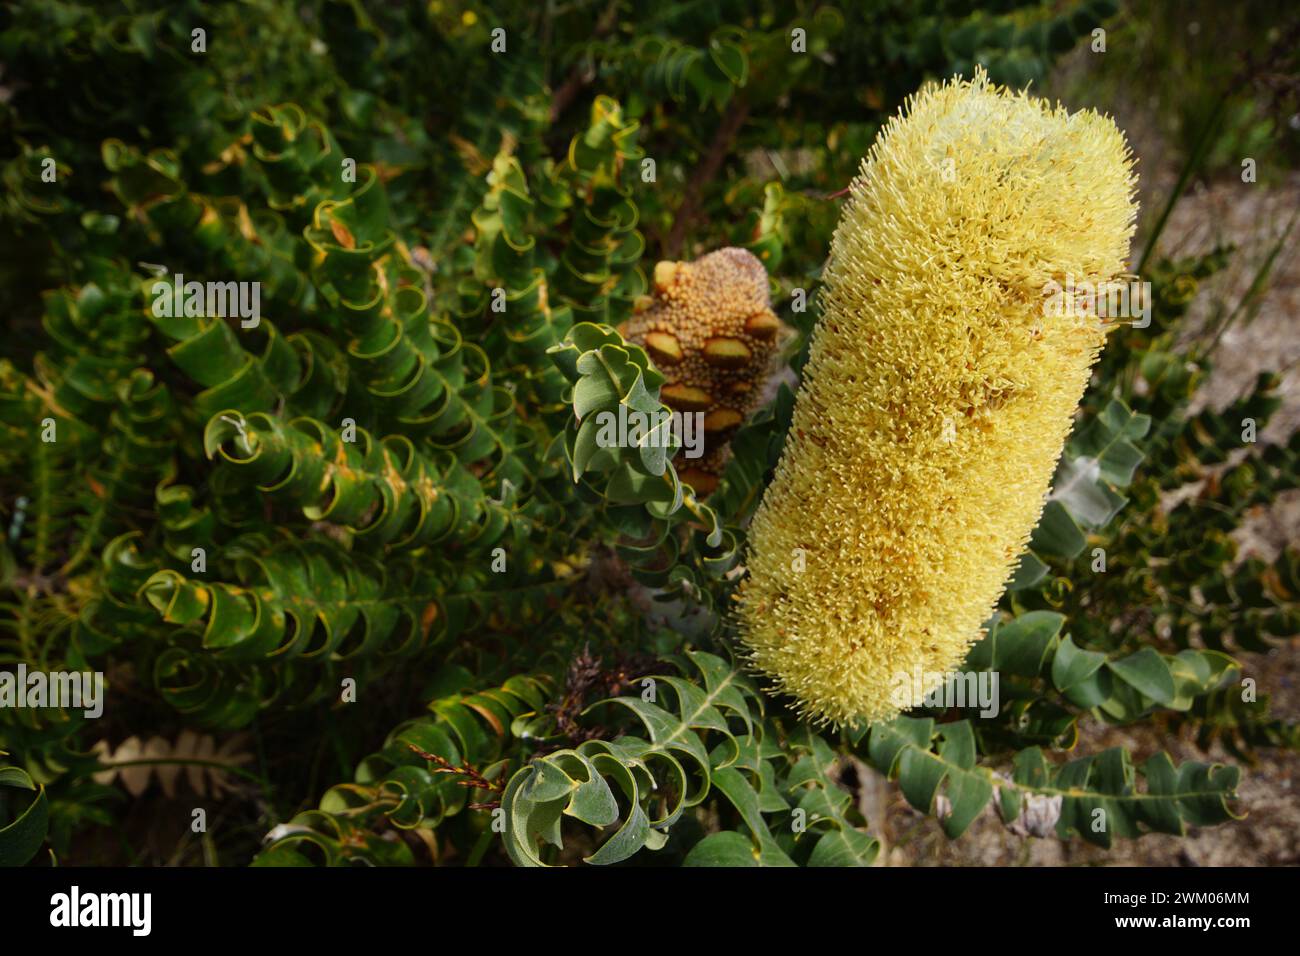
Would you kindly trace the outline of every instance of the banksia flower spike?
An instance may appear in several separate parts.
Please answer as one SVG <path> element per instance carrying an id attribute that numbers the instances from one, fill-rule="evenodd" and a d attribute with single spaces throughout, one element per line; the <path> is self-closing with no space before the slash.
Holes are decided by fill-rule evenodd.
<path id="1" fill-rule="evenodd" d="M 1074 113 L 990 84 L 982 71 L 975 79 L 925 88 L 885 126 L 855 180 L 832 242 L 819 320 L 781 461 L 752 524 L 747 577 L 738 596 L 742 633 L 753 663 L 810 716 L 834 723 L 887 719 L 919 702 L 975 643 L 1031 534 L 1106 330 L 1098 317 L 1045 309 L 1045 290 L 1074 282 L 1108 283 L 1123 273 L 1136 214 L 1134 161 L 1112 120 L 1089 111 Z"/>
<path id="2" fill-rule="evenodd" d="M 678 412 L 702 412 L 705 437 L 703 458 L 677 461 L 679 477 L 702 496 L 712 493 L 729 456 L 729 440 L 748 414 L 763 403 L 766 384 L 777 365 L 775 358 L 789 331 L 771 309 L 767 272 L 761 261 L 746 249 L 726 247 L 691 262 L 660 261 L 654 268 L 654 295 L 641 301 L 636 314 L 619 329 L 629 341 L 642 345 L 667 380 L 660 393 L 663 402 Z"/>

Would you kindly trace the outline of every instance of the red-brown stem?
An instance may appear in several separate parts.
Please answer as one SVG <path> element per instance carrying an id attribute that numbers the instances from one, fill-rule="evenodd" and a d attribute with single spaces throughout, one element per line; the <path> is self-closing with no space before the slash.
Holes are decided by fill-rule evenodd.
<path id="1" fill-rule="evenodd" d="M 749 103 L 742 96 L 734 96 L 728 106 L 694 178 L 688 184 L 671 229 L 663 245 L 663 256 L 668 259 L 675 258 L 682 247 L 687 231 L 699 212 L 705 187 L 715 178 L 731 149 L 734 140 L 747 118 L 750 108 Z"/>

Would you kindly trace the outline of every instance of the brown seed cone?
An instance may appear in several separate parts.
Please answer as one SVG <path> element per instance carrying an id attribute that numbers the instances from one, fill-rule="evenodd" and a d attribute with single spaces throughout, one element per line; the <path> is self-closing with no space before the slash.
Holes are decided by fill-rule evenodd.
<path id="1" fill-rule="evenodd" d="M 730 456 L 729 441 L 742 422 L 762 403 L 780 346 L 792 332 L 771 309 L 767 272 L 760 260 L 747 250 L 729 246 L 690 262 L 661 261 L 654 267 L 653 294 L 642 299 L 635 314 L 619 327 L 626 340 L 642 345 L 666 380 L 660 399 L 675 411 L 704 413 L 704 455 L 698 459 L 677 458 L 678 475 L 702 497 L 713 491 Z"/>

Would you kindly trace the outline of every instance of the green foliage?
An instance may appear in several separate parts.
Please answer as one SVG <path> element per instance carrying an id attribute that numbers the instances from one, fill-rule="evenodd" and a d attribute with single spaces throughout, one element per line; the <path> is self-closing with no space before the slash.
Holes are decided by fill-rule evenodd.
<path id="1" fill-rule="evenodd" d="M 502 686 L 474 693 L 456 692 L 434 698 L 428 705 L 429 714 L 403 723 L 390 734 L 382 749 L 360 762 L 354 782 L 336 785 L 324 794 L 318 809 L 301 813 L 272 832 L 270 845 L 255 859 L 255 865 L 309 865 L 315 860 L 328 864 L 361 861 L 377 864 L 413 863 L 415 858 L 408 843 L 388 840 L 373 832 L 377 824 L 387 824 L 405 832 L 420 828 L 424 833 L 468 815 L 482 817 L 448 769 L 474 765 L 484 766 L 483 778 L 491 778 L 507 765 L 501 759 L 516 746 L 534 743 L 533 726 L 551 690 L 546 679 L 517 675 L 508 679 Z M 494 834 L 480 817 L 460 827 L 472 844 L 470 863 L 478 861 Z M 450 670 L 437 675 L 434 685 L 455 686 L 470 680 L 469 672 Z M 441 856 L 435 836 L 426 836 L 434 861 Z"/>
<path id="2" fill-rule="evenodd" d="M 735 655 L 726 612 L 743 567 L 745 530 L 780 454 L 794 398 L 788 383 L 737 434 L 718 491 L 703 501 L 678 479 L 671 442 L 610 449 L 596 440 L 602 411 L 663 412 L 660 371 L 616 330 L 648 290 L 653 263 L 731 244 L 751 249 L 769 268 L 774 306 L 800 334 L 788 357 L 797 374 L 816 313 L 794 305 L 813 296 L 845 186 L 884 119 L 925 80 L 986 65 L 996 79 L 1024 85 L 1115 11 L 1111 3 L 759 3 L 511 4 L 49 2 L 19 1 L 2 12 L 6 95 L 0 103 L 0 291 L 9 342 L 0 375 L 0 664 L 106 674 L 104 719 L 60 708 L 0 708 L 0 864 L 24 864 L 47 848 L 69 862 L 316 864 L 871 866 L 880 849 L 857 802 L 852 773 L 873 766 L 955 838 L 991 803 L 1012 832 L 1100 842 L 1227 820 L 1237 769 L 1115 749 L 1066 759 L 1083 722 L 1188 724 L 1204 745 L 1295 746 L 1295 730 L 1239 694 L 1237 653 L 1295 633 L 1300 555 L 1236 562 L 1230 534 L 1248 510 L 1295 484 L 1297 446 L 1239 449 L 1238 417 L 1264 422 L 1278 401 L 1270 378 L 1225 414 L 1187 412 L 1209 360 L 1174 348 L 1194 290 L 1228 255 L 1153 264 L 1153 326 L 1117 329 L 1057 474 L 1056 490 L 1000 611 L 962 673 L 1001 676 L 1004 706 L 992 721 L 923 708 L 888 725 L 817 733 L 754 684 Z M 146 848 L 120 786 L 96 781 L 105 742 L 191 731 L 250 734 L 257 765 L 234 777 L 219 837 L 159 854 Z M 225 296 L 224 317 L 172 293 L 181 276 Z M 126 826 L 124 852 L 105 861 L 86 839 Z M 1165 512 L 1160 494 L 1194 480 L 1203 490 Z M 239 283 L 258 283 L 258 315 L 237 311 Z M 507 29 L 507 53 L 490 52 L 495 27 Z M 178 770 L 159 755 L 141 765 Z"/>
<path id="3" fill-rule="evenodd" d="M 743 677 L 718 657 L 696 653 L 691 657 L 703 676 L 703 687 L 681 677 L 664 675 L 650 680 L 671 690 L 672 710 L 644 697 L 617 697 L 610 701 L 632 711 L 644 727 L 648 740 L 622 734 L 614 741 L 592 740 L 542 756 L 514 775 L 502 795 L 501 808 L 505 813 L 507 850 L 516 864 L 541 864 L 536 844 L 539 840 L 563 848 L 560 822 L 564 815 L 599 829 L 622 823 L 595 852 L 583 859 L 590 863 L 616 863 L 645 847 L 657 851 L 667 842 L 667 832 L 686 810 L 701 803 L 716 785 L 734 801 L 738 799 L 716 779 L 731 771 L 727 778 L 743 795 L 749 784 L 735 767 L 744 746 L 753 747 L 753 717 L 749 708 L 758 695 Z M 749 733 L 739 739 L 729 728 L 729 717 L 735 717 Z M 708 731 L 719 735 L 713 755 L 709 750 Z M 754 836 L 771 838 L 760 822 Z M 625 799 L 625 809 L 620 807 L 615 790 Z"/>
<path id="4" fill-rule="evenodd" d="M 43 787 L 37 787 L 29 774 L 17 767 L 5 765 L 0 767 L 0 793 L 5 797 L 0 802 L 0 866 L 21 866 L 36 855 L 45 839 L 49 816 L 48 798 Z M 11 807 L 10 791 L 15 790 L 35 792 L 36 796 L 28 799 L 24 807 L 21 800 L 16 807 Z"/>
<path id="5" fill-rule="evenodd" d="M 1056 798 L 1045 820 L 1063 840 L 1073 832 L 1088 841 L 1109 849 L 1114 836 L 1133 838 L 1150 831 L 1184 835 L 1186 827 L 1219 824 L 1233 816 L 1227 800 L 1234 795 L 1240 772 L 1236 768 L 1190 761 L 1177 768 L 1164 752 L 1153 755 L 1138 770 L 1147 786 L 1139 790 L 1130 754 L 1118 747 L 1053 766 L 1038 747 L 1027 747 L 1016 754 L 1012 777 L 1008 779 L 976 764 L 975 736 L 969 721 L 955 721 L 936 726 L 933 720 L 901 717 L 888 724 L 872 727 L 866 739 L 864 753 L 872 766 L 895 779 L 912 807 L 930 814 L 939 810 L 944 832 L 951 838 L 959 837 L 995 796 L 1002 820 L 1012 825 L 1038 800 Z M 1045 835 L 1042 819 L 1031 824 L 1032 835 Z"/>

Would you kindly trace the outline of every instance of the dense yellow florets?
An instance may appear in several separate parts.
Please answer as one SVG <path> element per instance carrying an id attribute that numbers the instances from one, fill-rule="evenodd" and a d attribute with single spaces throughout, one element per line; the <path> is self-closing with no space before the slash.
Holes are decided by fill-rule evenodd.
<path id="1" fill-rule="evenodd" d="M 730 437 L 763 397 L 779 346 L 789 332 L 770 307 L 768 275 L 761 261 L 747 250 L 728 246 L 689 262 L 660 261 L 654 268 L 654 295 L 640 303 L 636 314 L 619 328 L 627 339 L 644 347 L 665 380 L 660 399 L 676 411 L 702 413 L 705 433 L 704 456 L 697 460 L 677 459 L 679 477 L 703 497 L 714 490 L 729 456 Z"/>
<path id="2" fill-rule="evenodd" d="M 1035 524 L 1105 331 L 1095 318 L 1053 314 L 1043 306 L 1048 282 L 1108 282 L 1123 273 L 1136 213 L 1132 160 L 1121 133 L 1109 119 L 1091 112 L 1074 113 L 992 85 L 982 76 L 922 90 L 882 131 L 855 180 L 832 243 L 819 319 L 781 462 L 751 526 L 748 576 L 739 594 L 742 631 L 753 662 L 812 717 L 837 723 L 886 719 L 919 703 L 943 675 L 958 667 L 993 609 Z"/>

